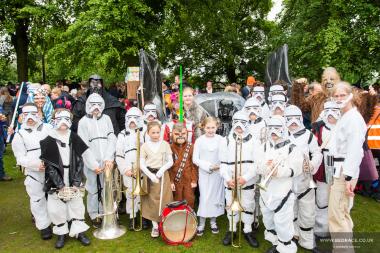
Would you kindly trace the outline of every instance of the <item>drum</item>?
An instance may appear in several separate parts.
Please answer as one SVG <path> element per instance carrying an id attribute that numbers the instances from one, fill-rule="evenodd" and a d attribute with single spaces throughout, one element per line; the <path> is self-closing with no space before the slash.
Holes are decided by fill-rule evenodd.
<path id="1" fill-rule="evenodd" d="M 169 244 L 172 245 L 186 244 L 195 236 L 197 227 L 197 218 L 195 213 L 191 207 L 187 205 L 187 201 L 176 201 L 168 204 L 166 208 L 163 209 L 161 223 L 160 221 L 159 227 L 161 235 L 164 241 Z"/>

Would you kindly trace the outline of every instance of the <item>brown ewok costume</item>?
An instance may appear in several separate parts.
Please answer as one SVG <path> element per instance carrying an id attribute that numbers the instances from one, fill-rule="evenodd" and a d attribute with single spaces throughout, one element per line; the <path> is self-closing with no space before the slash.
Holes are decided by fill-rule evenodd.
<path id="1" fill-rule="evenodd" d="M 304 95 L 304 86 L 307 85 L 307 80 L 304 78 L 299 79 L 294 81 L 292 90 L 291 99 L 292 104 L 296 105 L 301 109 L 303 113 L 311 113 L 311 124 L 317 121 L 320 115 L 323 110 L 323 106 L 326 101 L 331 97 L 331 92 L 334 85 L 341 81 L 340 76 L 336 69 L 332 67 L 327 67 L 324 71 L 322 75 L 322 80 L 321 84 L 323 91 L 316 94 L 310 96 L 306 98 Z M 354 89 L 354 96 L 353 100 L 359 111 L 363 117 L 366 123 L 368 123 L 374 111 L 374 109 L 377 103 L 377 95 L 372 95 L 359 89 Z"/>
<path id="2" fill-rule="evenodd" d="M 175 185 L 175 191 L 173 191 L 173 196 L 175 201 L 187 200 L 188 205 L 192 208 L 194 208 L 194 203 L 195 199 L 194 192 L 194 188 L 192 188 L 191 183 L 196 184 L 198 180 L 198 170 L 197 166 L 193 164 L 192 160 L 193 152 L 193 146 L 191 142 L 187 142 L 187 130 L 183 123 L 176 123 L 173 128 L 172 135 L 172 142 L 171 147 L 173 154 L 173 159 L 174 163 L 172 167 L 169 172 L 171 183 Z"/>

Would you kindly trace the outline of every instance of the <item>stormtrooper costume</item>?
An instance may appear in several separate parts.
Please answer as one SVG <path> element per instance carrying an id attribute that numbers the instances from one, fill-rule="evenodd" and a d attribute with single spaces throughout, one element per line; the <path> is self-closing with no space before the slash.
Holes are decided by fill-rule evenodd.
<path id="1" fill-rule="evenodd" d="M 328 220 L 328 208 L 329 192 L 333 174 L 333 166 L 331 157 L 329 153 L 330 146 L 331 144 L 332 132 L 336 124 L 329 123 L 329 118 L 333 118 L 338 121 L 340 117 L 340 110 L 335 102 L 331 101 L 324 102 L 324 109 L 321 114 L 320 118 L 322 118 L 322 125 L 316 129 L 316 134 L 323 156 L 323 162 L 314 176 L 317 184 L 316 195 L 316 215 L 314 231 L 315 235 L 322 237 L 326 237 L 329 235 Z"/>
<path id="2" fill-rule="evenodd" d="M 287 104 L 287 100 L 285 95 L 281 94 L 276 94 L 271 97 L 271 101 L 270 106 L 271 116 L 276 115 L 278 115 L 283 116 L 285 108 L 286 108 Z"/>
<path id="3" fill-rule="evenodd" d="M 117 139 L 116 150 L 116 163 L 121 175 L 123 176 L 123 182 L 126 189 L 125 193 L 126 195 L 126 211 L 130 216 L 130 223 L 133 217 L 137 217 L 136 215 L 140 208 L 140 196 L 132 197 L 132 184 L 136 185 L 136 180 L 132 177 L 125 175 L 126 172 L 132 170 L 133 166 L 136 162 L 137 154 L 137 134 L 136 130 L 141 128 L 142 124 L 142 112 L 136 107 L 132 107 L 127 111 L 125 124 L 126 128 L 120 132 Z M 143 143 L 143 135 L 140 130 L 140 147 Z M 133 122 L 136 126 L 133 130 L 130 126 Z M 132 200 L 134 207 L 134 214 L 132 207 Z"/>
<path id="4" fill-rule="evenodd" d="M 268 95 L 268 99 L 269 103 L 272 103 L 273 99 L 273 96 L 276 95 L 282 95 L 286 96 L 286 93 L 283 87 L 284 86 L 278 85 L 274 85 L 270 86 L 270 87 Z"/>
<path id="5" fill-rule="evenodd" d="M 261 140 L 263 136 L 262 136 L 265 131 L 266 124 L 264 119 L 262 116 L 262 106 L 261 108 L 259 101 L 255 98 L 253 97 L 248 99 L 245 103 L 243 108 L 244 112 L 248 115 L 249 119 L 249 125 L 248 127 L 249 131 L 256 140 Z M 252 117 L 256 119 L 252 120 Z"/>
<path id="6" fill-rule="evenodd" d="M 254 98 L 258 101 L 261 107 L 261 117 L 265 119 L 269 117 L 270 117 L 270 110 L 268 105 L 265 100 L 265 88 L 261 86 L 256 86 L 253 88 L 252 97 Z"/>
<path id="7" fill-rule="evenodd" d="M 255 163 L 257 167 L 257 172 L 262 175 L 261 185 L 265 179 L 267 179 L 272 169 L 276 169 L 277 173 L 273 175 L 266 185 L 266 189 L 260 189 L 260 206 L 263 217 L 263 222 L 265 227 L 264 238 L 268 241 L 272 243 L 273 247 L 268 252 L 294 253 L 297 252 L 297 245 L 293 242 L 294 230 L 293 221 L 294 213 L 293 208 L 295 196 L 292 190 L 293 179 L 302 173 L 302 153 L 288 138 L 287 131 L 283 117 L 279 116 L 273 116 L 267 120 L 267 125 L 268 141 L 263 145 L 261 145 L 256 155 Z M 272 165 L 268 165 L 268 161 L 272 161 Z M 278 140 L 273 139 L 278 137 Z"/>
<path id="8" fill-rule="evenodd" d="M 312 175 L 316 173 L 322 161 L 322 154 L 316 138 L 313 133 L 305 128 L 303 124 L 302 112 L 297 106 L 291 105 L 286 108 L 284 113 L 290 136 L 290 140 L 303 152 L 302 157 L 305 161 L 303 162 L 309 164 L 309 172 L 305 172 L 305 171 L 298 176 L 294 178 L 293 187 L 293 191 L 297 197 L 294 206 L 295 219 L 294 217 L 295 236 L 299 236 L 299 245 L 306 249 L 312 250 L 314 247 L 314 233 L 313 229 L 315 224 L 315 191 L 311 186 L 313 179 Z"/>
<path id="9" fill-rule="evenodd" d="M 90 149 L 93 154 L 95 155 L 100 168 L 103 168 L 106 161 L 113 161 L 115 152 L 116 143 L 117 139 L 114 133 L 114 129 L 110 117 L 102 113 L 105 105 L 104 100 L 98 93 L 93 93 L 87 98 L 86 105 L 86 115 L 79 121 L 78 128 L 78 134 Z M 102 192 L 104 181 L 103 173 L 97 175 L 92 169 L 85 166 L 84 171 L 86 178 L 86 190 L 88 191 L 87 198 L 87 210 L 91 219 L 94 221 L 94 225 L 95 227 L 100 221 L 95 221 L 96 218 L 100 217 L 103 212 L 102 202 L 101 204 L 102 196 Z M 99 116 L 94 115 L 96 111 L 99 111 Z"/>
<path id="10" fill-rule="evenodd" d="M 229 187 L 228 182 L 234 179 L 235 167 L 235 152 L 236 142 L 238 138 L 237 129 L 240 128 L 244 131 L 241 136 L 242 140 L 241 150 L 239 143 L 237 152 L 238 156 L 238 174 L 241 166 L 241 176 L 246 182 L 241 188 L 240 202 L 244 210 L 241 214 L 242 223 L 244 224 L 243 228 L 244 236 L 250 245 L 254 247 L 258 247 L 258 244 L 255 238 L 252 238 L 252 225 L 254 221 L 255 199 L 255 186 L 257 179 L 256 174 L 256 170 L 254 167 L 254 158 L 256 151 L 258 148 L 258 144 L 248 130 L 248 117 L 244 111 L 239 111 L 234 114 L 232 121 L 232 130 L 227 139 L 227 143 L 222 147 L 221 156 L 220 173 L 224 180 L 225 190 L 225 195 L 227 210 L 227 215 L 229 222 L 229 229 L 223 242 L 226 245 L 230 244 L 231 238 L 231 231 L 237 232 L 237 224 L 239 221 L 238 211 L 233 213 L 233 225 L 232 222 L 232 213 L 228 206 L 231 205 L 233 193 L 233 188 Z"/>
<path id="11" fill-rule="evenodd" d="M 142 133 L 143 133 L 143 141 L 144 143 L 151 140 L 147 132 L 147 125 L 149 121 L 159 121 L 158 116 L 157 108 L 155 104 L 151 103 L 150 104 L 146 104 L 143 109 L 143 119 L 144 121 Z M 161 139 L 164 139 L 164 136 L 166 127 L 167 126 L 163 125 L 161 127 Z M 153 118 L 152 120 L 149 118 Z"/>
<path id="12" fill-rule="evenodd" d="M 51 222 L 47 210 L 47 202 L 45 197 L 45 193 L 43 189 L 45 178 L 45 173 L 42 162 L 40 159 L 41 151 L 39 142 L 46 137 L 51 126 L 43 123 L 38 115 L 37 107 L 33 104 L 30 103 L 23 106 L 22 109 L 23 122 L 20 130 L 16 133 L 12 143 L 12 149 L 16 158 L 17 164 L 25 168 L 24 172 L 26 176 L 24 183 L 25 187 L 30 199 L 30 208 L 34 218 L 37 229 L 41 231 L 41 235 L 42 239 L 50 239 L 52 235 L 51 227 L 50 226 Z M 33 121 L 33 126 L 28 126 L 28 122 Z"/>
<path id="13" fill-rule="evenodd" d="M 64 247 L 65 237 L 67 234 L 71 237 L 76 237 L 85 246 L 90 244 L 89 239 L 83 234 L 89 227 L 85 222 L 85 207 L 81 196 L 76 196 L 68 200 L 64 200 L 59 197 L 59 193 L 67 187 L 77 188 L 82 186 L 83 162 L 86 167 L 96 170 L 98 166 L 94 156 L 88 147 L 78 135 L 70 130 L 72 122 L 72 114 L 67 109 L 61 109 L 55 113 L 54 120 L 54 129 L 50 130 L 48 136 L 40 142 L 41 146 L 41 154 L 40 158 L 44 163 L 46 167 L 44 191 L 48 193 L 48 198 L 47 205 L 49 216 L 54 225 L 53 231 L 58 237 L 55 247 L 60 248 Z M 72 222 L 69 228 L 68 222 Z M 67 127 L 65 131 L 61 129 Z"/>

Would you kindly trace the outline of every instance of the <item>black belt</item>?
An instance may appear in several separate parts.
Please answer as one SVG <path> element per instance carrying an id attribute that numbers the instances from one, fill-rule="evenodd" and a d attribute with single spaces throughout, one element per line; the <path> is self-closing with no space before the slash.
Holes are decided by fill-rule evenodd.
<path id="1" fill-rule="evenodd" d="M 326 148 L 322 148 L 321 151 L 324 152 L 328 151 L 330 150 Z"/>
<path id="2" fill-rule="evenodd" d="M 336 162 L 344 162 L 345 160 L 345 158 L 335 158 L 334 156 L 333 161 Z"/>
<path id="3" fill-rule="evenodd" d="M 286 242 L 284 242 L 279 239 L 278 240 L 278 241 L 285 245 L 290 245 L 291 244 L 291 240 Z"/>
<path id="4" fill-rule="evenodd" d="M 241 189 L 244 190 L 251 190 L 255 188 L 255 184 L 254 184 L 247 186 Z M 232 190 L 232 188 L 228 187 L 227 188 L 228 190 Z"/>
<path id="5" fill-rule="evenodd" d="M 150 172 L 155 173 L 161 168 L 155 168 L 147 167 Z"/>

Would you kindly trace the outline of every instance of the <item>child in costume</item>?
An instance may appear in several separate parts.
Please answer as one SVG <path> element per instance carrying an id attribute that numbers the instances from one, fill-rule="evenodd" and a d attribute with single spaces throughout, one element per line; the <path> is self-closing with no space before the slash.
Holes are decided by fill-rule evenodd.
<path id="1" fill-rule="evenodd" d="M 224 203 L 224 182 L 219 170 L 220 168 L 220 161 L 222 154 L 221 145 L 225 144 L 225 139 L 221 136 L 216 134 L 218 127 L 218 122 L 216 118 L 212 117 L 208 117 L 202 122 L 202 127 L 205 133 L 197 139 L 194 145 L 193 159 L 193 163 L 199 167 L 199 190 L 200 194 L 199 199 L 199 203 L 197 215 L 199 216 L 199 224 L 197 230 L 197 235 L 202 237 L 205 227 L 206 218 L 210 218 L 211 231 L 215 234 L 219 233 L 219 229 L 216 222 L 216 217 L 223 215 L 225 206 Z"/>
<path id="2" fill-rule="evenodd" d="M 24 172 L 26 176 L 24 183 L 27 192 L 30 198 L 30 208 L 34 218 L 37 229 L 41 231 L 41 238 L 45 240 L 52 238 L 52 231 L 50 226 L 51 222 L 47 210 L 47 203 L 44 190 L 43 190 L 45 179 L 45 167 L 43 163 L 39 158 L 41 154 L 40 141 L 47 137 L 51 125 L 43 123 L 42 122 L 36 105 L 32 103 L 26 103 L 22 108 L 22 116 L 23 122 L 20 130 L 16 133 L 12 142 L 12 149 L 16 158 L 17 164 L 25 168 Z"/>
<path id="3" fill-rule="evenodd" d="M 91 169 L 97 174 L 102 172 L 94 156 L 88 147 L 78 135 L 70 130 L 72 122 L 72 114 L 66 109 L 57 109 L 54 114 L 54 129 L 50 131 L 48 136 L 44 139 L 40 141 L 41 149 L 41 154 L 40 158 L 44 163 L 46 167 L 45 172 L 45 184 L 44 189 L 48 194 L 47 206 L 50 219 L 54 225 L 53 229 L 53 233 L 59 236 L 54 247 L 59 248 L 64 247 L 66 235 L 71 237 L 75 237 L 85 246 L 89 245 L 90 241 L 84 233 L 89 227 L 85 222 L 85 208 L 79 188 L 83 186 L 83 162 L 86 167 Z M 71 222 L 70 228 L 68 223 Z"/>
<path id="4" fill-rule="evenodd" d="M 160 222 L 160 216 L 164 207 L 172 201 L 173 197 L 171 187 L 169 174 L 167 170 L 171 168 L 173 164 L 172 152 L 168 143 L 160 138 L 161 134 L 161 124 L 155 120 L 147 124 L 147 134 L 149 135 L 149 139 L 141 146 L 140 164 L 142 172 L 147 176 L 147 187 L 148 195 L 141 196 L 142 210 L 142 214 L 144 218 L 152 221 L 153 228 L 152 229 L 151 235 L 154 239 L 159 236 L 158 222 Z"/>
<path id="5" fill-rule="evenodd" d="M 197 185 L 198 177 L 198 170 L 197 166 L 193 163 L 192 159 L 193 153 L 193 147 L 192 143 L 187 141 L 187 130 L 184 123 L 176 123 L 173 127 L 172 136 L 172 140 L 171 149 L 173 153 L 173 157 L 174 163 L 172 167 L 169 171 L 174 200 L 177 201 L 186 200 L 188 204 L 191 208 L 194 208 L 194 204 L 195 198 L 194 193 L 194 189 Z"/>

